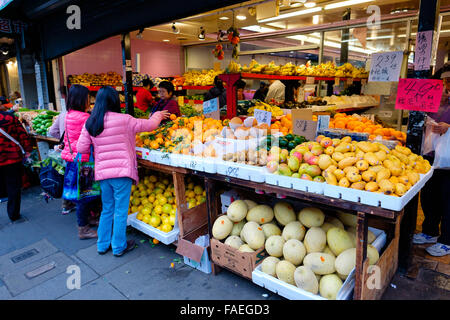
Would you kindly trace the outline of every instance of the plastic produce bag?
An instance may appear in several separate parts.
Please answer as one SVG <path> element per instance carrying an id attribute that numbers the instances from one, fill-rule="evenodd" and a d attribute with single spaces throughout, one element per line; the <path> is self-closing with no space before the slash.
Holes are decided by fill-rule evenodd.
<path id="1" fill-rule="evenodd" d="M 446 130 L 448 131 L 443 135 L 439 137 L 436 146 L 435 153 L 435 157 L 433 165 L 435 169 L 450 169 L 450 130 Z"/>

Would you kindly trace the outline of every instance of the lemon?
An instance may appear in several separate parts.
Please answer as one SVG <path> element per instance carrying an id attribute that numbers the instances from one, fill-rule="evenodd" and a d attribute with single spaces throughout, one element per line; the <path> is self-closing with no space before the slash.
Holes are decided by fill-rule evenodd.
<path id="1" fill-rule="evenodd" d="M 166 189 L 166 185 L 160 182 L 159 182 L 155 184 L 156 187 L 164 190 Z"/>
<path id="2" fill-rule="evenodd" d="M 141 200 L 141 204 L 145 206 L 145 205 L 149 203 L 149 200 L 146 198 L 144 198 Z"/>
<path id="3" fill-rule="evenodd" d="M 161 205 L 157 205 L 154 209 L 156 214 L 158 214 L 158 215 L 162 213 L 162 207 Z"/>
<path id="4" fill-rule="evenodd" d="M 163 184 L 167 186 L 168 184 L 169 186 L 170 181 L 169 183 L 169 179 L 165 178 L 167 179 L 163 179 L 162 182 Z"/>
<path id="5" fill-rule="evenodd" d="M 143 205 L 139 205 L 138 208 L 138 210 L 141 210 L 145 207 Z"/>
<path id="6" fill-rule="evenodd" d="M 131 190 L 133 193 L 136 189 L 136 185 L 132 185 Z"/>
<path id="7" fill-rule="evenodd" d="M 163 196 L 159 199 L 159 204 L 161 205 L 165 205 L 167 202 L 167 198 Z"/>
<path id="8" fill-rule="evenodd" d="M 193 190 L 194 188 L 194 183 L 190 182 L 192 183 L 188 183 L 187 188 L 189 190 Z"/>
<path id="9" fill-rule="evenodd" d="M 138 198 L 133 198 L 133 203 L 132 201 L 133 205 L 138 206 L 140 203 L 140 199 Z"/>
<path id="10" fill-rule="evenodd" d="M 133 198 L 133 196 L 130 196 L 130 202 L 132 202 Z"/>
<path id="11" fill-rule="evenodd" d="M 196 202 L 191 200 L 191 201 L 188 202 L 188 208 L 192 208 L 196 206 Z"/>
<path id="12" fill-rule="evenodd" d="M 172 196 L 168 196 L 170 197 L 167 197 L 167 201 L 169 204 L 173 204 L 175 201 L 173 197 Z"/>
<path id="13" fill-rule="evenodd" d="M 207 197 L 206 196 L 206 191 L 203 191 L 203 196 Z"/>
<path id="14" fill-rule="evenodd" d="M 187 197 L 193 199 L 191 198 L 195 198 L 195 192 L 193 191 L 189 191 L 187 195 Z"/>
<path id="15" fill-rule="evenodd" d="M 163 213 L 170 214 L 170 213 L 172 210 L 172 206 L 169 204 L 164 204 L 162 208 Z"/>
<path id="16" fill-rule="evenodd" d="M 149 202 L 152 203 L 154 202 L 156 198 L 154 198 L 156 197 L 152 195 L 148 197 Z"/>
<path id="17" fill-rule="evenodd" d="M 155 194 L 157 195 L 158 194 L 162 194 L 163 193 L 163 189 L 157 187 L 157 188 L 154 189 Z"/>
<path id="18" fill-rule="evenodd" d="M 136 219 L 140 220 L 141 222 L 144 216 L 142 213 L 138 213 L 136 216 Z"/>
<path id="19" fill-rule="evenodd" d="M 131 209 L 132 212 L 134 213 L 138 211 L 139 210 L 137 206 L 132 206 Z"/>
<path id="20" fill-rule="evenodd" d="M 176 220 L 176 216 L 174 215 L 170 215 L 169 218 L 169 224 L 173 226 L 175 225 Z"/>
<path id="21" fill-rule="evenodd" d="M 163 196 L 167 198 L 172 196 L 172 192 L 166 190 L 163 195 L 165 195 Z"/>
<path id="22" fill-rule="evenodd" d="M 159 200 L 154 200 L 153 203 L 154 207 L 155 206 L 159 205 Z"/>
<path id="23" fill-rule="evenodd" d="M 202 197 L 201 195 L 197 195 L 196 197 L 195 195 L 195 200 L 200 201 Z"/>
<path id="24" fill-rule="evenodd" d="M 144 215 L 143 219 L 142 217 L 142 222 L 147 223 L 145 224 L 149 224 L 151 219 L 150 215 Z"/>
<path id="25" fill-rule="evenodd" d="M 153 183 L 157 181 L 157 177 L 152 175 L 152 176 L 149 177 L 149 181 Z"/>
<path id="26" fill-rule="evenodd" d="M 176 208 L 172 208 L 170 212 L 170 215 L 176 215 Z"/>
<path id="27" fill-rule="evenodd" d="M 202 203 L 206 202 L 206 197 L 202 196 L 200 200 L 200 203 Z"/>
<path id="28" fill-rule="evenodd" d="M 195 186 L 194 189 L 195 194 L 197 195 L 201 195 L 203 192 L 203 188 L 200 186 Z"/>
<path id="29" fill-rule="evenodd" d="M 146 190 L 142 190 L 140 193 L 140 197 L 146 197 L 147 195 L 147 191 Z"/>
<path id="30" fill-rule="evenodd" d="M 151 213 L 151 209 L 147 208 L 149 207 L 144 207 L 140 212 L 145 215 L 149 215 Z"/>
<path id="31" fill-rule="evenodd" d="M 161 218 L 159 216 L 155 215 L 154 215 L 150 218 L 149 222 L 151 226 L 157 228 L 161 223 Z"/>
<path id="32" fill-rule="evenodd" d="M 163 224 L 161 228 L 161 231 L 168 233 L 168 232 L 172 231 L 173 227 L 168 223 L 167 224 Z"/>
<path id="33" fill-rule="evenodd" d="M 154 183 L 150 182 L 148 182 L 147 187 L 149 189 L 153 190 L 155 187 Z"/>
<path id="34" fill-rule="evenodd" d="M 161 221 L 163 225 L 168 224 L 170 224 L 170 220 L 169 216 L 164 216 L 166 217 L 162 217 L 161 220 Z"/>
<path id="35" fill-rule="evenodd" d="M 173 204 L 172 207 L 173 208 L 176 210 L 177 207 L 176 204 Z"/>

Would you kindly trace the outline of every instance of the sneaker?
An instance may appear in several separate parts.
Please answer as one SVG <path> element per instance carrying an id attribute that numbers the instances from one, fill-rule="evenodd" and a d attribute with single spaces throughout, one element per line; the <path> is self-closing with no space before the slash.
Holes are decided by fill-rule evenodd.
<path id="1" fill-rule="evenodd" d="M 450 247 L 449 245 L 445 245 L 440 243 L 437 243 L 425 249 L 430 255 L 440 257 L 450 254 Z"/>
<path id="2" fill-rule="evenodd" d="M 433 244 L 437 242 L 438 236 L 434 237 L 427 235 L 423 233 L 418 233 L 420 234 L 414 234 L 413 239 L 413 244 Z"/>
<path id="3" fill-rule="evenodd" d="M 66 215 L 72 211 L 75 210 L 76 206 L 74 204 L 73 206 L 67 207 L 62 209 L 62 215 Z"/>
<path id="4" fill-rule="evenodd" d="M 127 242 L 127 246 L 122 252 L 115 254 L 114 255 L 114 256 L 119 257 L 123 256 L 126 253 L 133 250 L 135 247 L 135 241 L 133 240 L 128 240 Z"/>

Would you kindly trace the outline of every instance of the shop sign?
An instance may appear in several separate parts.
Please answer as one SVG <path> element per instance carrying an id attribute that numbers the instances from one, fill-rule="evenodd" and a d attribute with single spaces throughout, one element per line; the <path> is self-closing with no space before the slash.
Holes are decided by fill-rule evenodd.
<path id="1" fill-rule="evenodd" d="M 397 52 L 392 52 L 373 54 L 371 61 L 371 67 L 369 77 L 369 81 L 384 81 L 382 82 L 398 81 L 400 76 L 401 66 L 402 68 L 403 54 L 402 50 Z"/>
<path id="2" fill-rule="evenodd" d="M 398 109 L 427 112 L 437 112 L 439 108 L 443 91 L 443 81 L 434 79 L 400 79 L 398 89 L 395 109 Z"/>
<path id="3" fill-rule="evenodd" d="M 414 70 L 416 71 L 425 70 L 429 70 L 430 68 L 432 49 L 433 30 L 417 32 L 416 42 L 415 55 Z"/>
<path id="4" fill-rule="evenodd" d="M 255 109 L 254 112 L 254 116 L 257 121 L 258 125 L 265 123 L 266 124 L 270 127 L 271 123 L 272 114 L 273 113 L 258 109 Z"/>

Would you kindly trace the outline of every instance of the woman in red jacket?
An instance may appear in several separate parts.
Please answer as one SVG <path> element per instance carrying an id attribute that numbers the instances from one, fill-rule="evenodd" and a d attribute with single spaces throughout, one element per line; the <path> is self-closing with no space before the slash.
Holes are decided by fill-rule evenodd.
<path id="1" fill-rule="evenodd" d="M 32 142 L 25 130 L 17 118 L 12 113 L 0 110 L 0 181 L 2 188 L 7 190 L 8 198 L 7 212 L 11 221 L 15 221 L 21 218 L 20 212 L 22 177 L 22 166 L 23 154 L 21 148 L 23 148 L 26 158 L 32 150 Z"/>
<path id="2" fill-rule="evenodd" d="M 156 105 L 152 108 L 151 113 L 152 114 L 159 111 L 167 110 L 170 114 L 174 114 L 178 116 L 181 116 L 180 110 L 176 99 L 174 96 L 175 89 L 172 83 L 168 81 L 162 81 L 159 85 L 159 91 L 160 99 Z"/>

